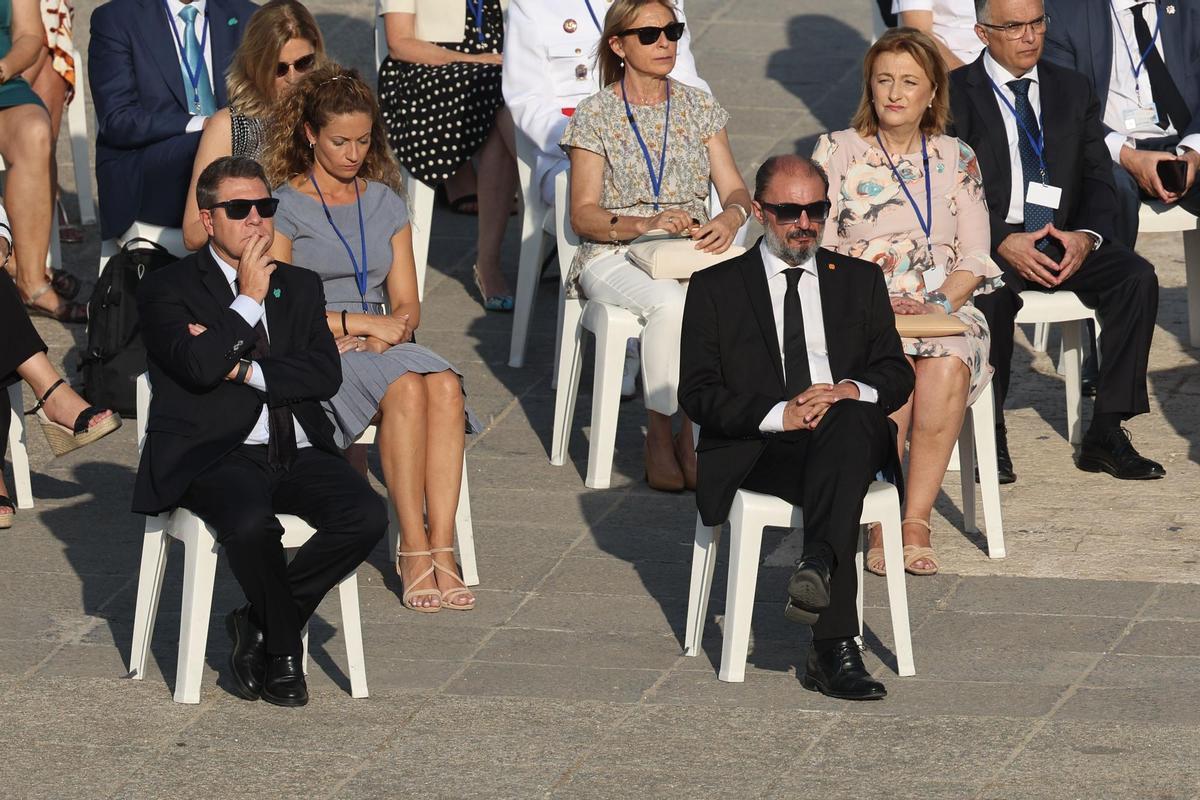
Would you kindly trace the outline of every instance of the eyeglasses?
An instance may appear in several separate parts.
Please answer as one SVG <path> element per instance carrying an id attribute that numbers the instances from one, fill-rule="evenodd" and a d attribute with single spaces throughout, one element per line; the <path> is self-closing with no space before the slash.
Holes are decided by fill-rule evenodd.
<path id="1" fill-rule="evenodd" d="M 1025 22 L 1012 22 L 1001 25 L 978 23 L 982 27 L 1001 32 L 1006 40 L 1018 40 L 1024 37 L 1027 29 L 1038 35 L 1045 34 L 1050 18 L 1047 13 L 1035 19 Z"/>
<path id="2" fill-rule="evenodd" d="M 824 222 L 831 208 L 831 202 L 827 200 L 816 201 L 808 204 L 784 203 L 778 204 L 759 200 L 759 204 L 764 210 L 772 213 L 779 224 L 784 225 L 794 224 L 800 220 L 802 215 L 806 214 L 810 222 Z"/>
<path id="3" fill-rule="evenodd" d="M 316 53 L 311 53 L 297 59 L 292 62 L 278 62 L 276 66 L 276 77 L 281 78 L 287 75 L 290 69 L 294 68 L 297 73 L 301 74 L 305 73 L 315 65 Z"/>
<path id="4" fill-rule="evenodd" d="M 674 22 L 664 26 L 647 26 L 627 29 L 619 32 L 618 36 L 636 35 L 640 44 L 646 46 L 654 45 L 659 39 L 661 35 L 665 34 L 668 41 L 675 42 L 681 38 L 685 29 L 685 22 Z"/>
<path id="5" fill-rule="evenodd" d="M 261 218 L 268 219 L 275 215 L 279 202 L 278 198 L 268 197 L 253 200 L 245 199 L 236 199 L 216 203 L 211 206 L 210 211 L 219 208 L 223 208 L 228 218 L 235 221 L 242 220 L 248 217 L 251 207 L 255 209 Z"/>

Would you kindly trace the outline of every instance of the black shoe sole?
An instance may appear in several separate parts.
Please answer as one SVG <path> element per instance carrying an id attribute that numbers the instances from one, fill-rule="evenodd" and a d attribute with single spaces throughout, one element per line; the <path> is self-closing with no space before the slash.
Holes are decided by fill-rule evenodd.
<path id="1" fill-rule="evenodd" d="M 1121 480 L 1155 480 L 1165 477 L 1165 472 L 1156 474 L 1155 473 L 1134 475 L 1126 475 L 1122 474 L 1106 461 L 1087 457 L 1079 457 L 1076 461 L 1077 468 L 1084 472 L 1097 473 L 1103 472 Z"/>
<path id="2" fill-rule="evenodd" d="M 784 615 L 786 619 L 802 624 L 809 625 L 813 625 L 818 621 L 820 614 L 817 612 L 802 608 L 789 600 L 785 605 Z"/>
<path id="3" fill-rule="evenodd" d="M 788 586 L 788 593 L 794 604 L 802 609 L 818 613 L 828 608 L 830 600 L 828 589 L 814 572 L 810 570 L 802 571 L 797 570 L 790 578 Z"/>
<path id="4" fill-rule="evenodd" d="M 234 646 L 234 650 L 230 654 L 228 661 L 229 670 L 233 680 L 233 687 L 238 695 L 247 701 L 255 701 L 260 699 L 260 693 L 256 692 L 247 685 L 241 677 L 234 661 L 234 655 L 237 651 L 239 642 L 239 634 L 231 614 L 226 619 L 226 628 Z"/>
<path id="5" fill-rule="evenodd" d="M 307 705 L 309 699 L 307 695 L 301 698 L 281 698 L 273 696 L 264 691 L 261 696 L 261 699 L 270 704 L 283 707 L 299 707 Z"/>
<path id="6" fill-rule="evenodd" d="M 817 692 L 829 697 L 836 699 L 855 701 L 864 701 L 879 700 L 883 699 L 887 696 L 886 689 L 881 693 L 861 694 L 852 694 L 835 692 L 825 687 L 810 676 L 806 674 L 801 679 L 801 683 L 802 687 L 810 691 Z"/>

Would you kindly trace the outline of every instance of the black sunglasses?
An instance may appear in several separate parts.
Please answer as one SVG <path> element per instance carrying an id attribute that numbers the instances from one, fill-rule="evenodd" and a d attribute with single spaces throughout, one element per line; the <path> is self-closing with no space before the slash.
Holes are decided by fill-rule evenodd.
<path id="1" fill-rule="evenodd" d="M 821 222 L 825 220 L 831 208 L 831 202 L 827 200 L 816 201 L 808 204 L 785 203 L 777 204 L 759 200 L 759 204 L 763 209 L 772 213 L 779 224 L 788 225 L 798 222 L 803 214 L 807 214 L 808 218 L 811 222 Z"/>
<path id="2" fill-rule="evenodd" d="M 291 62 L 278 62 L 276 66 L 276 77 L 282 78 L 287 75 L 290 69 L 294 68 L 297 73 L 305 73 L 313 67 L 316 57 L 315 53 L 311 53 Z"/>
<path id="3" fill-rule="evenodd" d="M 264 219 L 271 218 L 275 215 L 280 199 L 271 197 L 251 200 L 247 199 L 237 199 L 214 203 L 210 210 L 220 208 L 224 209 L 228 218 L 235 221 L 247 218 L 252 207 L 257 211 L 259 216 Z"/>
<path id="4" fill-rule="evenodd" d="M 627 29 L 619 32 L 618 36 L 636 35 L 640 44 L 647 46 L 655 44 L 659 39 L 661 35 L 665 34 L 668 41 L 674 42 L 679 40 L 683 35 L 685 28 L 685 22 L 674 22 L 664 26 L 647 26 Z"/>

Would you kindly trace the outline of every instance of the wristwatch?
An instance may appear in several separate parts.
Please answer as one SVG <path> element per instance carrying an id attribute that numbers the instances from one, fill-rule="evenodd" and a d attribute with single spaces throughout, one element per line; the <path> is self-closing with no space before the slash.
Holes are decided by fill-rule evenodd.
<path id="1" fill-rule="evenodd" d="M 936 291 L 931 292 L 926 292 L 925 297 L 926 302 L 935 303 L 941 305 L 945 310 L 947 314 L 953 314 L 953 309 L 952 305 L 944 293 Z"/>

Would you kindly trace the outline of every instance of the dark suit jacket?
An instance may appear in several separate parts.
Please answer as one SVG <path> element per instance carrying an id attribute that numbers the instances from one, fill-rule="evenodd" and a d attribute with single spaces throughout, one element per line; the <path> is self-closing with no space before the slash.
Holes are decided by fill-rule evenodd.
<path id="1" fill-rule="evenodd" d="M 1114 54 L 1113 22 L 1109 3 L 1095 0 L 1046 0 L 1045 7 L 1054 22 L 1047 28 L 1044 59 L 1080 72 L 1088 78 L 1103 107 L 1108 93 L 1113 57 L 1120 60 L 1120 68 L 1130 70 L 1127 54 L 1120 43 L 1120 34 L 1116 35 L 1117 48 Z M 1200 61 L 1200 7 L 1192 0 L 1161 0 L 1157 5 L 1164 62 L 1192 115 L 1191 125 L 1178 135 L 1200 133 L 1200 77 L 1197 72 Z M 1136 41 L 1129 40 L 1130 51 L 1138 50 Z M 1174 13 L 1165 12 L 1169 5 Z"/>
<path id="2" fill-rule="evenodd" d="M 744 254 L 695 274 L 688 289 L 682 328 L 679 400 L 682 408 L 699 427 L 697 505 L 704 524 L 715 525 L 725 521 L 735 494 L 766 447 L 768 435 L 759 431 L 759 424 L 775 404 L 787 399 L 773 311 L 761 255 L 756 245 Z M 819 285 L 831 372 L 835 381 L 852 379 L 876 388 L 881 409 L 887 415 L 904 405 L 913 389 L 915 376 L 903 353 L 882 272 L 875 264 L 821 249 L 817 255 Z"/>
<path id="3" fill-rule="evenodd" d="M 168 227 L 180 227 L 200 134 L 184 132 L 191 116 L 175 42 L 162 0 L 110 0 L 93 10 L 88 55 L 89 78 L 97 119 L 96 169 L 102 238 L 116 238 L 136 220 Z M 211 77 L 217 107 L 227 105 L 225 74 L 248 20 L 258 7 L 247 0 L 207 0 L 212 61 Z"/>
<path id="4" fill-rule="evenodd" d="M 1107 242 L 1114 239 L 1114 222 L 1118 207 L 1113 181 L 1111 157 L 1102 139 L 1105 132 L 1100 120 L 1100 106 L 1084 75 L 1042 60 L 1038 65 L 1045 157 L 1049 184 L 1063 189 L 1060 204 L 1054 215 L 1054 225 L 1061 230 L 1089 229 L 1101 235 Z M 1002 267 L 1006 265 L 996 248 L 1015 229 L 1005 221 L 1011 197 L 1012 168 L 1001 107 L 988 78 L 981 53 L 978 59 L 951 72 L 950 91 L 952 123 L 949 132 L 972 146 L 978 158 L 991 222 L 992 255 Z"/>
<path id="5" fill-rule="evenodd" d="M 207 247 L 147 276 L 138 289 L 138 307 L 153 393 L 133 499 L 133 511 L 151 515 L 175 507 L 195 476 L 240 445 L 254 427 L 264 403 L 273 408 L 287 404 L 314 446 L 335 454 L 340 452 L 334 442 L 332 424 L 318 403 L 335 395 L 341 383 L 340 357 L 326 321 L 324 292 L 317 274 L 282 262 L 272 276 L 265 304 L 271 355 L 259 361 L 267 393 L 223 379 L 254 348 L 255 330 L 230 307 L 234 295 Z M 193 321 L 208 327 L 205 333 L 192 337 L 186 326 Z"/>

